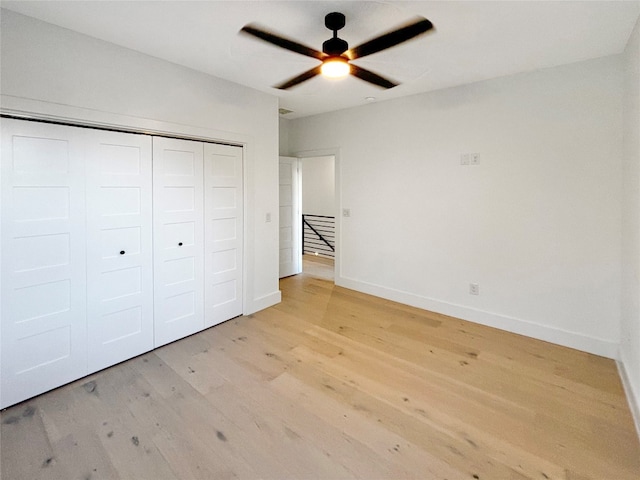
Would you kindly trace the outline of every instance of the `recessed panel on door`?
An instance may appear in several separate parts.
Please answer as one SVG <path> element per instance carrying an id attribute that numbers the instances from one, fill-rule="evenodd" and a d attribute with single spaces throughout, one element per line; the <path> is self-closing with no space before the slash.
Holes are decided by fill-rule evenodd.
<path id="1" fill-rule="evenodd" d="M 95 152 L 98 156 L 99 163 L 96 167 L 101 175 L 140 175 L 149 165 L 144 160 L 143 148 L 135 144 L 128 143 L 124 144 L 100 142 Z M 148 150 L 145 145 L 144 150 Z M 119 187 L 110 187 L 114 189 Z"/>
<path id="2" fill-rule="evenodd" d="M 2 292 L 1 407 L 5 407 L 73 380 L 85 374 L 87 366 L 86 321 L 85 186 L 83 152 L 83 132 L 79 129 L 39 123 L 2 119 L 2 213 Z"/>
<path id="3" fill-rule="evenodd" d="M 145 232 L 143 226 L 122 226 L 118 228 L 103 228 L 100 232 L 100 254 L 102 259 L 114 258 L 129 259 L 133 255 L 138 255 L 146 248 L 150 248 L 146 245 L 142 245 L 145 238 Z"/>
<path id="4" fill-rule="evenodd" d="M 166 260 L 164 263 L 164 269 L 167 281 L 166 285 L 171 286 L 195 281 L 198 274 L 198 269 L 194 257 L 190 256 L 186 257 Z"/>
<path id="5" fill-rule="evenodd" d="M 120 300 L 130 296 L 129 300 L 136 301 L 130 297 L 137 296 L 142 294 L 144 289 L 149 286 L 143 284 L 144 272 L 142 266 L 131 266 L 113 270 L 101 272 L 99 279 L 99 285 L 96 286 L 96 293 L 101 299 L 102 304 L 108 303 L 109 301 Z"/>
<path id="6" fill-rule="evenodd" d="M 57 315 L 69 312 L 72 306 L 72 300 L 71 283 L 70 279 L 62 279 L 60 280 L 25 286 L 14 288 L 12 298 L 10 299 L 15 313 L 13 319 L 16 324 L 23 324 L 31 330 L 33 326 L 26 326 L 26 322 L 38 323 L 34 320 L 42 319 L 46 321 Z"/>
<path id="7" fill-rule="evenodd" d="M 143 194 L 148 194 L 148 192 L 143 192 L 141 188 L 129 186 L 125 187 L 101 186 L 98 192 L 101 198 L 99 200 L 102 207 L 100 214 L 104 217 L 112 216 L 137 215 L 141 214 L 141 205 Z M 123 176 L 104 178 L 110 182 L 123 180 Z"/>
<path id="8" fill-rule="evenodd" d="M 108 345 L 112 343 L 120 342 L 127 338 L 140 335 L 145 328 L 144 324 L 143 311 L 142 306 L 134 306 L 103 315 L 102 320 L 97 327 L 101 329 L 99 335 L 104 344 Z"/>
<path id="9" fill-rule="evenodd" d="M 149 136 L 108 132 L 90 132 L 87 146 L 87 162 L 88 308 L 89 371 L 95 371 L 148 351 L 153 348 L 152 186 L 152 140 Z"/>
<path id="10" fill-rule="evenodd" d="M 199 142 L 155 137 L 153 141 L 154 235 L 154 267 L 155 343 L 157 347 L 204 329 L 204 288 L 203 275 L 204 271 L 203 242 L 203 144 Z"/>
<path id="11" fill-rule="evenodd" d="M 201 208 L 201 205 L 196 206 L 196 186 L 166 186 L 159 192 L 160 197 L 163 201 L 163 210 L 167 212 L 195 212 L 196 208 Z"/>
<path id="12" fill-rule="evenodd" d="M 57 129 L 43 126 L 37 127 L 33 124 L 23 124 L 23 134 L 19 133 L 10 138 L 12 173 L 19 175 L 24 174 L 32 174 L 40 176 L 54 174 L 68 174 L 73 172 L 78 165 L 73 164 L 75 159 L 71 155 L 71 143 L 77 143 L 77 139 L 71 138 L 77 131 L 72 133 L 68 130 L 64 131 L 64 127 Z M 54 134 L 66 138 L 53 138 Z M 32 136 L 30 132 L 36 132 Z M 3 119 L 3 126 L 6 124 Z"/>
<path id="13" fill-rule="evenodd" d="M 205 325 L 211 326 L 242 314 L 243 310 L 243 173 L 242 147 L 211 144 L 205 144 L 204 150 L 205 218 Z"/>
<path id="14" fill-rule="evenodd" d="M 13 187 L 13 201 L 14 221 L 19 222 L 41 221 L 52 220 L 65 220 L 69 218 L 70 208 L 70 187 L 55 187 L 51 186 L 45 187 Z"/>
<path id="15" fill-rule="evenodd" d="M 196 305 L 196 292 L 192 291 L 189 291 L 170 296 L 169 296 L 164 299 L 163 305 L 165 309 L 163 313 L 163 317 L 166 324 L 169 325 L 176 323 L 180 323 L 183 319 L 188 319 L 194 316 L 200 307 Z"/>
<path id="16" fill-rule="evenodd" d="M 72 354 L 71 333 L 71 328 L 68 324 L 48 330 L 22 336 L 17 340 L 16 347 L 22 350 L 30 352 L 30 355 L 22 355 L 15 359 L 15 369 L 17 375 L 23 375 L 36 372 L 40 369 L 64 360 L 69 358 Z"/>
<path id="17" fill-rule="evenodd" d="M 71 261 L 71 237 L 69 232 L 46 235 L 28 236 L 14 238 L 13 243 L 13 247 L 16 253 L 12 260 L 16 272 L 43 270 L 53 267 L 68 266 Z"/>
<path id="18" fill-rule="evenodd" d="M 195 245 L 196 221 L 177 222 L 173 223 L 168 223 L 163 226 L 161 238 L 165 249 L 175 249 Z"/>
<path id="19" fill-rule="evenodd" d="M 238 255 L 237 249 L 234 248 L 226 250 L 220 250 L 212 253 L 212 262 L 211 273 L 218 274 L 237 270 L 238 264 Z"/>

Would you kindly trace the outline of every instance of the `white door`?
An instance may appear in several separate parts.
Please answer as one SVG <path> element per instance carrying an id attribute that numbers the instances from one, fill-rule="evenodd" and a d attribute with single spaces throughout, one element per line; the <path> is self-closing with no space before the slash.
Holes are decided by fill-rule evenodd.
<path id="1" fill-rule="evenodd" d="M 301 273 L 302 269 L 301 254 L 301 197 L 299 172 L 300 168 L 300 162 L 298 158 L 280 157 L 279 170 L 279 272 L 280 278 Z"/>
<path id="2" fill-rule="evenodd" d="M 86 319 L 85 180 L 82 129 L 54 125 L 2 119 L 2 210 L 1 241 L 2 245 L 1 368 L 1 406 L 5 407 L 83 376 L 87 368 Z"/>
<path id="3" fill-rule="evenodd" d="M 87 130 L 86 170 L 87 212 L 87 280 L 88 364 L 89 372 L 93 372 L 153 349 L 154 342 L 153 329 L 152 180 L 151 160 L 152 144 L 150 136 Z"/>
<path id="4" fill-rule="evenodd" d="M 209 327 L 243 314 L 243 166 L 242 147 L 205 143 L 204 148 L 205 222 L 205 326 Z"/>
<path id="5" fill-rule="evenodd" d="M 204 329 L 204 308 L 203 191 L 203 146 L 201 142 L 153 137 L 154 273 L 155 346 L 159 346 Z"/>

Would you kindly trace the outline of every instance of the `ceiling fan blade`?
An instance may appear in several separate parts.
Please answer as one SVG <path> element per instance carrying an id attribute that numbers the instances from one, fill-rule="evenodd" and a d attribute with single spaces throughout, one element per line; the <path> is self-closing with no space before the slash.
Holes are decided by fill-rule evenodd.
<path id="1" fill-rule="evenodd" d="M 404 42 L 424 33 L 432 29 L 433 25 L 426 17 L 410 23 L 402 27 L 368 41 L 347 51 L 345 55 L 352 60 L 376 53 Z"/>
<path id="2" fill-rule="evenodd" d="M 351 74 L 363 80 L 381 87 L 389 89 L 394 87 L 398 85 L 398 84 L 375 73 L 350 63 L 351 70 Z"/>
<path id="3" fill-rule="evenodd" d="M 239 32 L 248 34 L 258 38 L 274 45 L 296 53 L 321 60 L 323 60 L 327 55 L 319 51 L 278 35 L 259 28 L 250 24 L 243 27 Z"/>
<path id="4" fill-rule="evenodd" d="M 318 75 L 321 74 L 321 66 L 318 66 L 301 74 L 295 77 L 280 84 L 274 86 L 274 88 L 284 90 L 292 87 L 297 85 Z"/>

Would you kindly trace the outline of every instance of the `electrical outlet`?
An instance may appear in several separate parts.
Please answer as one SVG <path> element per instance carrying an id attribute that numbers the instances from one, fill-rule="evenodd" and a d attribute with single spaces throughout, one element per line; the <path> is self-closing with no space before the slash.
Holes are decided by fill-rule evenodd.
<path id="1" fill-rule="evenodd" d="M 460 155 L 460 164 L 463 165 L 469 165 L 470 163 L 470 154 L 466 153 L 464 153 Z"/>
<path id="2" fill-rule="evenodd" d="M 480 154 L 478 153 L 471 153 L 470 155 L 469 153 L 470 159 L 470 165 L 479 165 L 480 163 Z"/>
<path id="3" fill-rule="evenodd" d="M 469 293 L 472 295 L 479 295 L 479 284 L 477 283 L 470 283 L 469 286 Z"/>
<path id="4" fill-rule="evenodd" d="M 344 208 L 342 212 L 342 216 L 345 217 L 350 217 L 351 215 L 350 209 L 348 208 Z"/>

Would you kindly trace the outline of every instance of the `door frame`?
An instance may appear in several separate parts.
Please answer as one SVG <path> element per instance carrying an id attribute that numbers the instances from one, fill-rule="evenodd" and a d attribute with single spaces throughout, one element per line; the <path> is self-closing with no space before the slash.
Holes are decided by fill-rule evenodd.
<path id="1" fill-rule="evenodd" d="M 334 175 L 335 197 L 335 209 L 334 213 L 335 221 L 335 251 L 334 274 L 334 283 L 339 286 L 341 285 L 342 273 L 341 264 L 342 266 L 342 216 L 338 213 L 342 211 L 341 176 L 340 147 L 331 147 L 333 148 L 317 149 L 296 152 L 293 156 L 303 162 L 305 158 L 310 158 L 328 156 L 334 156 Z M 300 255 L 302 259 L 302 251 Z"/>

